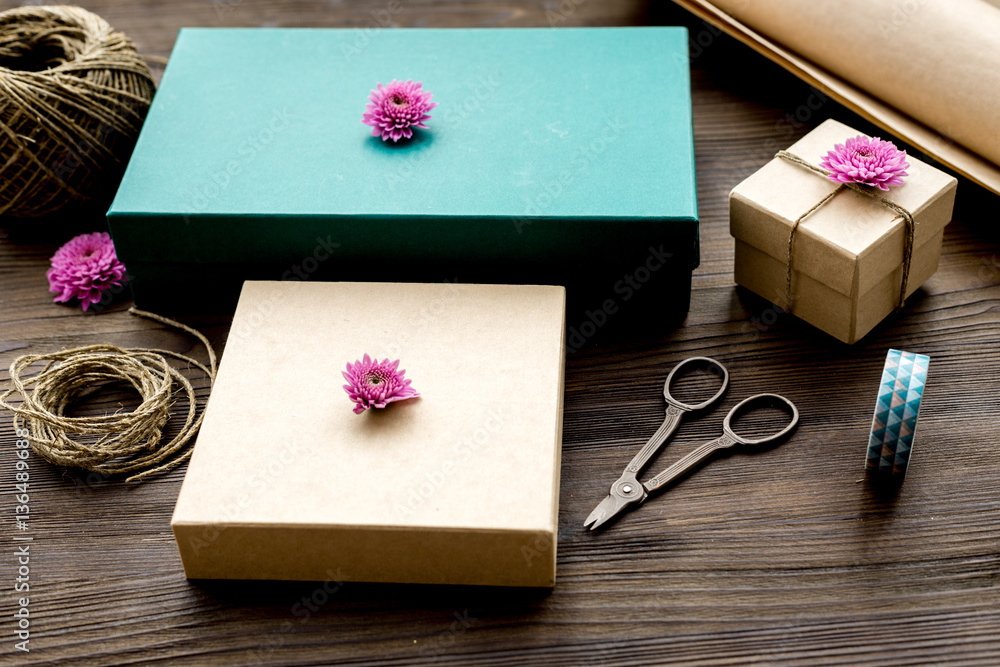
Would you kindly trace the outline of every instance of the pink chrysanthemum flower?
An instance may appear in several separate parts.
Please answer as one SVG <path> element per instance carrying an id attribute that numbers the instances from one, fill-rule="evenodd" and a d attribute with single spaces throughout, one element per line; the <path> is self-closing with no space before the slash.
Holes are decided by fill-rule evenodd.
<path id="1" fill-rule="evenodd" d="M 370 102 L 367 106 L 361 122 L 372 127 L 372 136 L 381 136 L 383 142 L 391 138 L 395 143 L 401 138 L 411 138 L 413 134 L 412 127 L 428 129 L 423 123 L 432 117 L 426 113 L 438 105 L 431 101 L 432 94 L 423 91 L 421 82 L 414 83 L 411 79 L 403 83 L 394 79 L 387 87 L 379 82 L 369 97 Z"/>
<path id="2" fill-rule="evenodd" d="M 362 360 L 347 364 L 347 372 L 342 372 L 349 384 L 342 386 L 355 403 L 354 412 L 360 414 L 369 408 L 384 408 L 390 403 L 420 396 L 411 386 L 411 380 L 404 378 L 405 370 L 397 370 L 399 360 L 390 363 L 388 358 L 380 362 L 371 358 L 366 353 Z"/>
<path id="3" fill-rule="evenodd" d="M 905 169 L 910 166 L 906 161 L 906 152 L 898 150 L 892 142 L 884 141 L 877 137 L 873 139 L 860 135 L 846 140 L 846 144 L 836 144 L 834 151 L 829 151 L 820 163 L 822 167 L 832 172 L 828 177 L 835 182 L 844 183 L 854 182 L 878 188 L 886 192 L 890 186 L 903 185 L 902 177 L 908 175 Z"/>
<path id="4" fill-rule="evenodd" d="M 110 235 L 106 232 L 95 232 L 76 236 L 58 249 L 51 259 L 51 267 L 47 272 L 51 292 L 58 294 L 53 301 L 65 303 L 74 298 L 79 299 L 82 308 L 85 312 L 90 305 L 99 303 L 103 292 L 113 287 L 119 287 L 127 281 L 125 266 L 118 260 Z"/>

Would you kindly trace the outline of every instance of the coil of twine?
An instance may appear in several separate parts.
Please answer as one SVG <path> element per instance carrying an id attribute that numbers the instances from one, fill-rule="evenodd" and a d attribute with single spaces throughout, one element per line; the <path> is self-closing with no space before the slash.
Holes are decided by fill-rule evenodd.
<path id="1" fill-rule="evenodd" d="M 195 391 L 190 381 L 166 361 L 171 357 L 197 368 L 213 382 L 217 367 L 215 353 L 206 337 L 195 329 L 161 316 L 131 308 L 130 314 L 167 324 L 195 336 L 207 349 L 209 361 L 208 367 L 186 356 L 171 351 L 96 345 L 75 348 L 52 354 L 27 355 L 14 359 L 9 372 L 13 386 L 0 396 L 0 406 L 14 412 L 14 429 L 21 429 L 22 421 L 28 428 L 30 446 L 34 452 L 54 464 L 80 468 L 108 475 L 143 471 L 127 478 L 127 482 L 137 481 L 155 473 L 170 469 L 188 458 L 194 450 L 190 448 L 176 456 L 192 439 L 200 427 L 205 411 L 198 414 Z M 87 393 L 111 382 L 123 382 L 132 386 L 143 400 L 134 411 L 102 415 L 74 417 L 66 415 L 69 409 Z M 179 392 L 188 402 L 186 419 L 179 431 L 168 443 L 162 444 L 163 434 Z M 23 396 L 20 406 L 5 401 L 14 393 Z M 46 364 L 39 373 L 30 376 L 30 366 L 42 362 Z"/>
<path id="2" fill-rule="evenodd" d="M 0 12 L 0 213 L 17 217 L 36 217 L 52 213 L 70 204 L 104 199 L 114 192 L 130 156 L 156 87 L 150 71 L 130 40 L 97 15 L 75 6 L 28 6 Z"/>

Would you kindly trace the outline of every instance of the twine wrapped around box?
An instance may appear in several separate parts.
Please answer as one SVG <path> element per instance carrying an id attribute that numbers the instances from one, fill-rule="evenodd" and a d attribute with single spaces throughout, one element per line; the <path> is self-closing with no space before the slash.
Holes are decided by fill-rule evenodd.
<path id="1" fill-rule="evenodd" d="M 27 7 L 0 12 L 0 215 L 36 217 L 52 213 L 70 204 L 104 197 L 112 193 L 129 158 L 156 88 L 148 67 L 125 34 L 115 31 L 104 19 L 81 8 L 70 6 Z"/>
<path id="2" fill-rule="evenodd" d="M 730 231 L 735 239 L 734 278 L 737 284 L 789 311 L 790 287 L 794 287 L 794 316 L 843 342 L 851 345 L 867 335 L 937 271 L 945 227 L 952 218 L 958 179 L 908 154 L 907 181 L 887 192 L 853 183 L 844 184 L 829 177 L 821 165 L 832 147 L 861 132 L 829 118 L 786 149 L 787 158 L 780 153 L 732 189 L 730 196 Z"/>
<path id="3" fill-rule="evenodd" d="M 792 288 L 793 266 L 792 266 L 794 242 L 796 231 L 802 221 L 829 201 L 845 187 L 874 200 L 893 211 L 904 220 L 906 228 L 904 243 L 901 284 L 897 309 L 902 308 L 906 300 L 910 268 L 912 260 L 915 232 L 915 223 L 912 212 L 856 183 L 840 183 L 838 187 L 793 221 L 789 234 L 787 248 L 787 268 L 785 288 L 786 310 L 791 313 L 793 309 Z M 794 154 L 783 150 L 776 153 L 777 157 L 807 169 L 821 176 L 828 177 L 831 172 L 813 164 Z"/>

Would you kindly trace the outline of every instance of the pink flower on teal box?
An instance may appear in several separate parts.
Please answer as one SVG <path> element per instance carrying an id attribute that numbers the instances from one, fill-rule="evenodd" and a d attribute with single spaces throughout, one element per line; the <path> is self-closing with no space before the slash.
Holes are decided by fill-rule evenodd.
<path id="1" fill-rule="evenodd" d="M 349 384 L 342 386 L 355 403 L 354 412 L 358 414 L 372 408 L 385 408 L 389 403 L 419 397 L 418 393 L 412 388 L 410 379 L 404 379 L 405 371 L 398 368 L 399 360 L 390 363 L 387 357 L 384 361 L 372 360 L 367 353 L 362 359 L 352 364 L 347 362 L 347 371 L 342 373 Z"/>
<path id="2" fill-rule="evenodd" d="M 394 80 L 387 86 L 379 82 L 376 89 L 371 91 L 370 101 L 362 118 L 362 123 L 372 126 L 372 136 L 381 136 L 383 142 L 391 138 L 395 142 L 404 137 L 408 139 L 413 136 L 412 127 L 428 129 L 424 122 L 432 117 L 427 112 L 437 106 L 437 102 L 430 102 L 433 94 L 423 91 L 421 82 L 414 83 L 411 79 L 405 82 Z"/>

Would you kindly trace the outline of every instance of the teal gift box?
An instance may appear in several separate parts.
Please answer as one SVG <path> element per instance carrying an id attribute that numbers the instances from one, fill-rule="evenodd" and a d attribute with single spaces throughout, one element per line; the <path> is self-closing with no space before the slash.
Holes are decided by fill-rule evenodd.
<path id="1" fill-rule="evenodd" d="M 508 29 L 182 29 L 107 220 L 120 257 L 127 267 L 136 304 L 145 307 L 202 296 L 235 298 L 244 279 L 378 280 L 585 284 L 597 289 L 581 323 L 598 321 L 656 282 L 668 308 L 687 312 L 691 272 L 698 264 L 698 228 L 686 29 L 660 28 Z M 384 142 L 360 121 L 372 89 L 393 79 L 420 81 L 438 105 L 411 140 Z"/>

